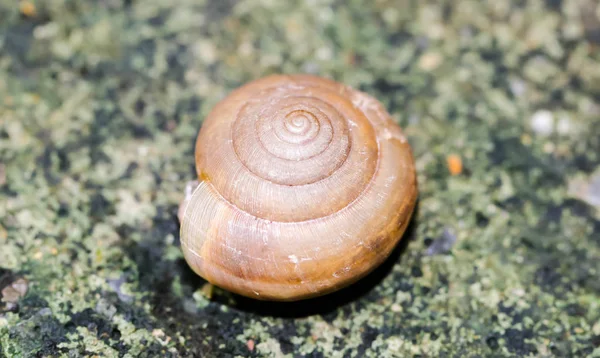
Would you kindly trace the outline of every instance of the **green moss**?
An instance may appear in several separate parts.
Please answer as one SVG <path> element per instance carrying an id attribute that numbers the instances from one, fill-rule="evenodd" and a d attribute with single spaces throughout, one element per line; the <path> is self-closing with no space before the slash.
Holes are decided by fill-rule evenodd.
<path id="1" fill-rule="evenodd" d="M 35 2 L 35 16 L 22 15 L 14 1 L 0 0 L 0 204 L 0 267 L 27 278 L 30 288 L 15 312 L 0 312 L 0 357 L 89 355 L 172 356 L 357 356 L 374 357 L 423 356 L 600 356 L 600 215 L 594 191 L 600 162 L 598 84 L 600 61 L 597 35 L 600 25 L 594 5 L 565 1 L 483 2 L 471 0 L 416 2 L 378 1 L 202 1 L 82 2 L 61 1 Z M 194 177 L 193 146 L 202 119 L 220 98 L 245 81 L 278 72 L 307 72 L 330 77 L 365 91 L 381 100 L 404 129 L 415 155 L 421 194 L 417 214 L 399 249 L 381 269 L 348 290 L 312 301 L 287 304 L 255 302 L 217 289 L 211 290 L 187 267 L 178 248 L 177 208 L 186 182 Z M 449 252 L 429 256 L 428 247 L 448 233 L 457 239 Z M 451 177 L 445 162 L 450 152 L 462 157 L 463 173 Z M 541 112 L 544 129 L 532 119 Z"/>

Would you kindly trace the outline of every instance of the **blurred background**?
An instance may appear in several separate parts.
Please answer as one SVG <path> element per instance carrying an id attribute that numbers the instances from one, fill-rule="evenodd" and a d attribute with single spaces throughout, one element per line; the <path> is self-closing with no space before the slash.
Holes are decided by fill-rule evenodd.
<path id="1" fill-rule="evenodd" d="M 600 6 L 593 0 L 437 1 L 380 0 L 366 1 L 184 0 L 0 1 L 0 356 L 244 356 L 376 357 L 593 356 L 600 352 Z M 205 114 L 233 89 L 249 81 L 273 73 L 309 73 L 331 78 L 373 95 L 383 103 L 407 135 L 415 156 L 421 193 L 417 213 L 398 250 L 376 273 L 341 293 L 297 304 L 267 304 L 238 297 L 207 284 L 187 267 L 180 251 L 176 212 L 186 181 L 194 178 L 193 144 Z"/>

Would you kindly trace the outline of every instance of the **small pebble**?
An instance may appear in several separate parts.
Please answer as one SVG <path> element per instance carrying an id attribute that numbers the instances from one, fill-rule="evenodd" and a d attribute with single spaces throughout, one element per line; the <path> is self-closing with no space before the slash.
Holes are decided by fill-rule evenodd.
<path id="1" fill-rule="evenodd" d="M 587 178 L 577 178 L 570 181 L 568 185 L 568 190 L 570 195 L 579 199 L 599 209 L 600 209 L 600 170 L 595 170 L 597 171 Z"/>
<path id="2" fill-rule="evenodd" d="M 435 69 L 440 65 L 442 61 L 442 57 L 440 54 L 436 53 L 426 53 L 420 58 L 419 63 L 419 67 L 423 70 L 427 71 L 431 71 Z"/>
<path id="3" fill-rule="evenodd" d="M 445 229 L 442 235 L 433 241 L 431 245 L 426 249 L 426 255 L 431 256 L 435 255 L 448 253 L 450 251 L 457 239 L 456 236 L 449 232 L 449 230 Z"/>
<path id="4" fill-rule="evenodd" d="M 161 329 L 153 329 L 152 333 L 152 337 L 153 336 L 157 338 L 161 338 L 165 336 L 165 334 L 163 330 Z"/>
<path id="5" fill-rule="evenodd" d="M 6 307 L 9 311 L 15 308 L 18 301 L 27 294 L 28 286 L 28 281 L 23 278 L 19 278 L 8 285 L 2 289 L 1 294 L 1 301 L 7 303 Z"/>
<path id="6" fill-rule="evenodd" d="M 394 312 L 402 312 L 403 310 L 402 306 L 398 304 L 394 303 L 393 305 L 392 303 L 391 310 Z"/>
<path id="7" fill-rule="evenodd" d="M 530 120 L 531 127 L 533 131 L 540 135 L 549 135 L 553 132 L 554 122 L 554 118 L 552 112 L 545 110 L 539 110 L 534 113 Z"/>
<path id="8" fill-rule="evenodd" d="M 584 198 L 587 202 L 599 208 L 600 208 L 600 171 L 596 171 L 596 173 L 590 177 L 587 195 Z"/>
<path id="9" fill-rule="evenodd" d="M 509 84 L 511 91 L 516 97 L 520 97 L 525 94 L 526 88 L 526 84 L 523 80 L 516 78 L 515 79 L 511 79 L 509 80 Z"/>
<path id="10" fill-rule="evenodd" d="M 318 49 L 315 54 L 316 58 L 322 61 L 328 61 L 332 58 L 333 54 L 333 51 L 328 47 L 322 47 Z"/>
<path id="11" fill-rule="evenodd" d="M 122 284 L 126 282 L 126 278 L 123 276 L 119 277 L 121 278 L 107 280 L 108 285 L 116 292 L 120 300 L 124 302 L 129 303 L 133 301 L 134 297 L 122 292 L 121 288 Z"/>
<path id="12" fill-rule="evenodd" d="M 209 65 L 213 63 L 217 60 L 218 53 L 216 48 L 214 44 L 208 40 L 201 40 L 192 47 L 193 54 L 202 60 L 205 64 Z"/>
<path id="13" fill-rule="evenodd" d="M 247 342 L 247 347 L 249 351 L 254 351 L 255 345 L 255 344 L 254 340 L 250 339 Z"/>
<path id="14" fill-rule="evenodd" d="M 592 328 L 592 332 L 597 335 L 600 335 L 600 321 L 598 321 Z"/>

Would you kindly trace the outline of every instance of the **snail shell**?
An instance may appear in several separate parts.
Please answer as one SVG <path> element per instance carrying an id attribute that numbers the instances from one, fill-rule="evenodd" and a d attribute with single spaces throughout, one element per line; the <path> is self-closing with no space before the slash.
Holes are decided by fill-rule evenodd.
<path id="1" fill-rule="evenodd" d="M 401 131 L 378 101 L 365 94 L 333 81 L 308 75 L 274 75 L 246 84 L 218 103 L 205 120 L 197 139 L 195 157 L 199 184 L 181 208 L 181 242 L 185 259 L 195 272 L 213 284 L 242 295 L 267 300 L 295 300 L 317 296 L 339 289 L 361 278 L 385 260 L 400 239 L 411 217 L 417 195 L 414 162 L 409 145 Z"/>

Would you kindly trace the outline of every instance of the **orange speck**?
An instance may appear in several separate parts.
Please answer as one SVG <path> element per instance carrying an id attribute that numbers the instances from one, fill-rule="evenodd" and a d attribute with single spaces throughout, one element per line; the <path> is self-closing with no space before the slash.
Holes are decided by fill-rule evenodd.
<path id="1" fill-rule="evenodd" d="M 201 171 L 200 175 L 199 176 L 200 181 L 208 181 L 210 180 L 209 176 L 205 171 Z"/>
<path id="2" fill-rule="evenodd" d="M 463 169 L 463 167 L 462 160 L 460 156 L 456 154 L 451 154 L 446 157 L 446 158 L 448 169 L 452 176 L 453 175 L 457 175 L 461 173 Z"/>
<path id="3" fill-rule="evenodd" d="M 247 341 L 247 346 L 250 351 L 253 351 L 255 347 L 255 343 L 254 340 L 251 339 Z"/>
<path id="4" fill-rule="evenodd" d="M 22 1 L 20 4 L 20 12 L 24 15 L 28 17 L 32 17 L 36 15 L 36 8 L 34 4 L 32 2 L 28 1 Z"/>

